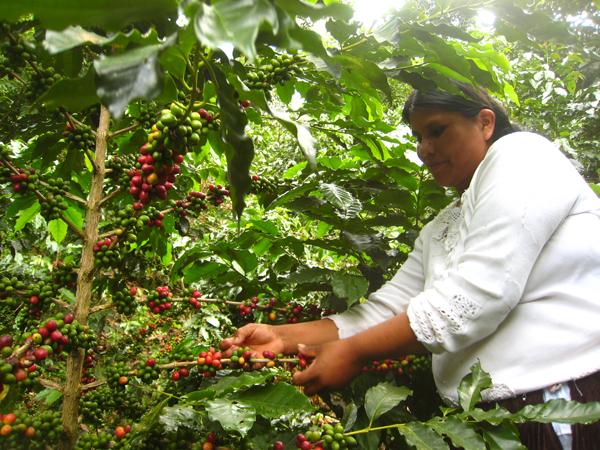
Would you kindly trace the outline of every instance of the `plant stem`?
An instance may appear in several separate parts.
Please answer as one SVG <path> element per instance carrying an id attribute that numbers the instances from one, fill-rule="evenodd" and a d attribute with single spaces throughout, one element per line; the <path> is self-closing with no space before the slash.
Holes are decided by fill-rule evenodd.
<path id="1" fill-rule="evenodd" d="M 103 188 L 105 172 L 105 163 L 107 148 L 107 141 L 110 119 L 110 113 L 105 106 L 101 104 L 99 125 L 96 134 L 95 165 L 96 169 L 93 174 L 90 191 L 86 206 L 86 212 L 83 247 L 77 281 L 76 300 L 74 310 L 75 319 L 83 325 L 87 324 L 92 294 L 92 287 L 94 272 L 94 253 L 93 248 L 98 238 L 98 227 L 100 219 L 100 203 L 103 196 Z M 70 352 L 67 358 L 66 377 L 64 392 L 62 416 L 64 432 L 63 439 L 60 444 L 60 450 L 72 450 L 76 443 L 78 432 L 78 412 L 80 389 L 80 383 L 84 357 L 84 350 L 76 349 Z"/>

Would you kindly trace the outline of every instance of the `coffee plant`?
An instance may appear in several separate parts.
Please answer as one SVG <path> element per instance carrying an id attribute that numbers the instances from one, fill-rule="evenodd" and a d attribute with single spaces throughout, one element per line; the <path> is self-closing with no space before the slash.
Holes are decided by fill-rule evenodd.
<path id="1" fill-rule="evenodd" d="M 340 2 L 242 0 L 224 1 L 151 0 L 143 2 L 61 0 L 50 7 L 42 2 L 10 2 L 0 9 L 0 231 L 0 448 L 13 449 L 368 449 L 493 448 L 498 441 L 520 448 L 515 424 L 528 420 L 586 422 L 600 419 L 599 404 L 551 403 L 513 414 L 500 408 L 485 413 L 476 406 L 491 381 L 477 365 L 459 387 L 460 406 L 443 409 L 433 387 L 430 356 L 403 355 L 373 362 L 346 388 L 309 398 L 291 382 L 293 373 L 309 366 L 312 360 L 297 354 L 254 353 L 242 347 L 226 358 L 219 350 L 219 342 L 245 323 L 290 324 L 324 318 L 362 301 L 392 275 L 406 257 L 420 228 L 455 196 L 434 184 L 427 172 L 410 158 L 415 144 L 400 125 L 398 107 L 411 88 L 448 87 L 451 79 L 479 83 L 520 112 L 511 69 L 502 32 L 541 52 L 556 44 L 546 39 L 553 29 L 567 46 L 588 35 L 565 31 L 564 23 L 540 12 L 533 28 L 525 3 L 482 2 L 497 14 L 496 34 L 484 38 L 473 19 L 480 4 L 450 8 L 434 2 L 409 2 L 376 30 L 365 31 L 352 18 L 352 8 Z M 590 122 L 582 119 L 580 134 L 590 136 Z M 585 153 L 586 172 L 593 173 L 593 158 Z M 590 99 L 587 89 L 576 101 Z"/>

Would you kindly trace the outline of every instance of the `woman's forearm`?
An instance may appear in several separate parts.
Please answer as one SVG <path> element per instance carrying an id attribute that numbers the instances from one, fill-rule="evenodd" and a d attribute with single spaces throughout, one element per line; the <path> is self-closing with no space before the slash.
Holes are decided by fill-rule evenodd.
<path id="1" fill-rule="evenodd" d="M 338 331 L 337 327 L 333 321 L 327 318 L 319 320 L 294 324 L 289 324 L 274 326 L 277 334 L 282 340 L 284 344 L 284 353 L 295 353 L 298 349 L 298 344 L 315 345 L 321 344 L 339 339 Z"/>
<path id="2" fill-rule="evenodd" d="M 407 315 L 403 313 L 353 336 L 346 339 L 359 358 L 366 363 L 373 360 L 389 357 L 396 357 L 409 354 L 421 354 L 429 352 L 417 339 L 411 328 Z"/>

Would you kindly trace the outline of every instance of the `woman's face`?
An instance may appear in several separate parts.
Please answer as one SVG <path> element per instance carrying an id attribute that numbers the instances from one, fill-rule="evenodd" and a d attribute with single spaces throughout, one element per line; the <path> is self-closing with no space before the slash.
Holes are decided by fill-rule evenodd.
<path id="1" fill-rule="evenodd" d="M 448 187 L 454 187 L 462 192 L 467 188 L 476 169 L 483 159 L 489 147 L 495 124 L 495 113 L 488 109 L 482 109 L 474 118 L 468 118 L 459 113 L 428 109 L 418 109 L 410 115 L 410 124 L 412 131 L 418 142 L 417 149 L 418 156 L 429 169 L 438 184 Z"/>

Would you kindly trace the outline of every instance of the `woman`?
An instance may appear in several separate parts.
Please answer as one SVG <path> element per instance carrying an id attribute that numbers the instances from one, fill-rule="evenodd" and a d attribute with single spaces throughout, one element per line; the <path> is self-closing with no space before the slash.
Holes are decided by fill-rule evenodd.
<path id="1" fill-rule="evenodd" d="M 413 92 L 405 104 L 403 119 L 409 123 L 417 140 L 417 153 L 440 185 L 457 188 L 461 196 L 423 228 L 408 259 L 394 277 L 365 302 L 344 313 L 323 320 L 301 324 L 276 326 L 251 324 L 239 329 L 236 336 L 221 343 L 224 350 L 247 345 L 257 352 L 267 349 L 285 353 L 299 351 L 316 358 L 308 369 L 294 375 L 294 382 L 304 386 L 309 395 L 325 387 L 338 387 L 348 382 L 370 360 L 405 354 L 429 352 L 433 353 L 433 373 L 439 393 L 449 402 L 456 402 L 459 382 L 477 360 L 490 375 L 495 386 L 483 393 L 486 401 L 501 401 L 511 409 L 557 397 L 591 401 L 600 398 L 600 201 L 554 144 L 536 134 L 516 131 L 503 108 L 480 89 L 460 84 L 461 95 L 442 92 Z M 522 428 L 521 438 L 528 447 L 544 449 L 569 448 L 571 428 L 555 426 L 561 441 L 550 426 L 533 424 Z M 574 428 L 573 449 L 594 448 L 600 429 L 583 434 L 579 425 Z"/>

